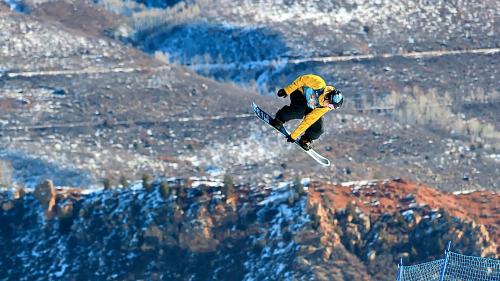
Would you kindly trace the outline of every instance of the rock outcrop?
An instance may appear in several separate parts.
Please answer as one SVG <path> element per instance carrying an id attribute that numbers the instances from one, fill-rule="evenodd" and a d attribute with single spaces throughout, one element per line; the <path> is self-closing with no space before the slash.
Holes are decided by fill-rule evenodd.
<path id="1" fill-rule="evenodd" d="M 47 218 L 52 218 L 55 213 L 55 209 L 57 192 L 52 181 L 50 180 L 46 180 L 40 184 L 35 188 L 34 195 L 36 199 L 37 199 L 41 206 L 45 211 Z"/>

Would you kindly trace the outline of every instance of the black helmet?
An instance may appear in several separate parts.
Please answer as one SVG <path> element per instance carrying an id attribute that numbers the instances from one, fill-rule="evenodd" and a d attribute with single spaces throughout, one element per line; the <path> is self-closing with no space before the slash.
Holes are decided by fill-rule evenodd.
<path id="1" fill-rule="evenodd" d="M 339 90 L 335 89 L 334 89 L 328 93 L 327 94 L 327 98 L 330 104 L 333 105 L 333 108 L 336 109 L 340 108 L 342 106 L 343 102 L 343 96 Z"/>

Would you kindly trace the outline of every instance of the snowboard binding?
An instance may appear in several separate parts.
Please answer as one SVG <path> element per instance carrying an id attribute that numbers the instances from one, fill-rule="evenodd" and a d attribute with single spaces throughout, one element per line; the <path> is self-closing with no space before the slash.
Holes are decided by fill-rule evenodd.
<path id="1" fill-rule="evenodd" d="M 312 149 L 312 140 L 309 139 L 303 136 L 297 142 L 304 150 L 308 151 L 308 150 Z"/>

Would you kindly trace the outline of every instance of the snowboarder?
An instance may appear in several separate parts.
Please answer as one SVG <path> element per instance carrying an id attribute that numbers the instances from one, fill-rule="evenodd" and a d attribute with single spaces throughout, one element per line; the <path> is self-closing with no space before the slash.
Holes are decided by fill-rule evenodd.
<path id="1" fill-rule="evenodd" d="M 305 150 L 309 150 L 312 146 L 312 141 L 318 139 L 323 132 L 323 121 L 321 117 L 327 112 L 331 110 L 340 108 L 343 103 L 343 96 L 340 91 L 331 86 L 326 85 L 324 79 L 319 76 L 310 74 L 299 76 L 293 83 L 277 91 L 277 96 L 285 98 L 290 96 L 290 105 L 284 106 L 277 112 L 271 125 L 278 129 L 286 122 L 293 119 L 303 119 L 296 129 L 286 138 L 288 142 L 294 142 L 302 135 L 298 142 Z"/>

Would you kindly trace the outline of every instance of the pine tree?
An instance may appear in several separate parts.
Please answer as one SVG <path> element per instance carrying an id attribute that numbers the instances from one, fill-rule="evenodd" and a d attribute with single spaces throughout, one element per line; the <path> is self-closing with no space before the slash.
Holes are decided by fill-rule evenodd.
<path id="1" fill-rule="evenodd" d="M 152 186 L 152 182 L 151 184 L 152 178 L 150 175 L 146 174 L 145 173 L 142 177 L 142 184 L 144 189 L 149 190 Z"/>
<path id="2" fill-rule="evenodd" d="M 346 217 L 350 215 L 353 220 L 357 217 L 356 208 L 354 204 L 350 201 L 347 205 L 345 211 L 345 213 Z"/>
<path id="3" fill-rule="evenodd" d="M 160 187 L 160 192 L 163 198 L 168 198 L 170 194 L 170 187 L 168 183 L 169 182 L 163 181 L 160 184 L 159 189 Z"/>
<path id="4" fill-rule="evenodd" d="M 293 187 L 298 195 L 300 196 L 305 194 L 306 192 L 304 190 L 304 186 L 299 178 L 296 178 L 293 183 Z"/>
<path id="5" fill-rule="evenodd" d="M 223 181 L 223 186 L 222 191 L 226 196 L 226 198 L 228 198 L 232 196 L 234 192 L 234 183 L 232 178 L 229 174 L 225 174 Z"/>
<path id="6" fill-rule="evenodd" d="M 111 187 L 111 180 L 109 178 L 106 178 L 102 179 L 102 182 L 104 189 L 110 189 Z"/>
<path id="7" fill-rule="evenodd" d="M 127 178 L 126 177 L 122 175 L 119 180 L 119 184 L 123 187 L 127 187 L 129 183 L 128 182 Z"/>

